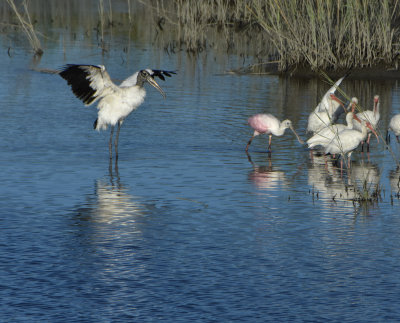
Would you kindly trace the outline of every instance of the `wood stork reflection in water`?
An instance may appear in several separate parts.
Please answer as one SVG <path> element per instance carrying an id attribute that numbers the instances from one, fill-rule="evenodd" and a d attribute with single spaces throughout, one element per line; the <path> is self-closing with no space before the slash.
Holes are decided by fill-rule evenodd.
<path id="1" fill-rule="evenodd" d="M 95 130 L 106 130 L 109 125 L 111 128 L 109 146 L 109 155 L 112 160 L 112 142 L 115 125 L 118 126 L 114 142 L 115 155 L 116 161 L 118 158 L 118 142 L 120 129 L 123 122 L 128 115 L 142 104 L 146 95 L 144 84 L 148 83 L 154 87 L 165 97 L 165 93 L 157 83 L 155 77 L 165 80 L 165 76 L 169 77 L 176 72 L 169 71 L 145 69 L 137 72 L 126 79 L 119 86 L 114 83 L 103 65 L 85 65 L 67 64 L 60 70 L 59 75 L 66 80 L 71 87 L 73 93 L 87 106 L 99 101 L 97 106 L 98 110 L 98 116 L 93 125 Z"/>

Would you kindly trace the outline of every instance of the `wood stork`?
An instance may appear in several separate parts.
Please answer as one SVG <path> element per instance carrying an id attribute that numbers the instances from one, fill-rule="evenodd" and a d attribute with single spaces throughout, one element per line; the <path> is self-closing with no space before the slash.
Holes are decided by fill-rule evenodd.
<path id="1" fill-rule="evenodd" d="M 374 97 L 373 110 L 368 110 L 357 113 L 357 117 L 362 120 L 368 121 L 372 126 L 375 130 L 377 126 L 380 119 L 380 114 L 379 110 L 380 104 L 379 99 L 379 95 L 375 95 Z M 353 124 L 355 129 L 361 131 L 361 125 L 358 121 L 357 123 L 354 119 Z M 369 152 L 369 146 L 370 138 L 372 134 L 369 130 L 368 132 L 367 145 L 367 152 Z M 355 110 L 355 105 L 352 109 L 353 113 Z M 362 150 L 363 148 L 364 141 L 362 144 Z"/>
<path id="2" fill-rule="evenodd" d="M 341 108 L 345 109 L 342 102 L 336 97 L 335 93 L 337 89 L 345 77 L 345 76 L 341 78 L 326 92 L 321 101 L 310 115 L 308 121 L 307 132 L 315 133 L 336 121 L 341 112 L 340 110 Z"/>
<path id="3" fill-rule="evenodd" d="M 294 129 L 290 120 L 285 120 L 281 122 L 274 116 L 270 114 L 258 114 L 251 116 L 248 120 L 248 124 L 254 129 L 254 133 L 248 142 L 246 149 L 246 153 L 253 139 L 257 136 L 261 134 L 269 134 L 269 142 L 268 151 L 271 152 L 271 147 L 272 135 L 278 136 L 282 136 L 287 128 L 290 128 L 296 136 L 298 140 L 301 144 L 305 144 L 300 138 Z"/>
<path id="4" fill-rule="evenodd" d="M 361 121 L 361 132 L 354 129 L 346 129 L 337 134 L 332 140 L 325 148 L 325 154 L 340 154 L 344 157 L 347 153 L 348 161 L 348 167 L 350 167 L 351 154 L 358 146 L 367 136 L 367 127 L 377 136 L 375 131 L 369 122 Z M 341 160 L 341 171 L 343 168 L 343 158 Z"/>
<path id="5" fill-rule="evenodd" d="M 99 101 L 97 105 L 98 111 L 98 116 L 93 125 L 95 130 L 106 130 L 109 125 L 111 126 L 109 145 L 109 155 L 112 160 L 112 142 L 115 125 L 118 126 L 114 142 L 115 154 L 116 161 L 118 158 L 118 143 L 120 128 L 125 118 L 142 104 L 146 95 L 144 84 L 147 82 L 157 89 L 165 99 L 165 93 L 157 83 L 154 78 L 158 76 L 161 80 L 165 80 L 165 76 L 169 77 L 176 72 L 171 71 L 144 69 L 135 73 L 122 82 L 119 86 L 113 83 L 104 65 L 87 65 L 67 64 L 59 71 L 59 75 L 66 80 L 71 87 L 73 93 L 87 106 Z"/>

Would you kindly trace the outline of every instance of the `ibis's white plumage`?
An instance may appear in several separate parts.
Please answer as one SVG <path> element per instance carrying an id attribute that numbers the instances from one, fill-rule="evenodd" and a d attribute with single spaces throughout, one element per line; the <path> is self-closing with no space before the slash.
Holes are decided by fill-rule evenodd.
<path id="1" fill-rule="evenodd" d="M 340 106 L 344 106 L 336 96 L 335 97 L 335 92 L 345 77 L 342 77 L 326 92 L 321 101 L 310 115 L 308 120 L 307 131 L 308 132 L 316 133 L 322 129 L 335 122 L 340 114 Z"/>

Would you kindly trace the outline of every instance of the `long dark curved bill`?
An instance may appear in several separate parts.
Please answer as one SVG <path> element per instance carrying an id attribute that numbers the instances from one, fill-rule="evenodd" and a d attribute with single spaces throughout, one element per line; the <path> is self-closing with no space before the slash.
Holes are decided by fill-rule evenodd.
<path id="1" fill-rule="evenodd" d="M 166 95 L 165 94 L 165 93 L 155 80 L 149 75 L 148 75 L 146 79 L 148 83 L 152 85 L 154 87 L 161 93 L 165 100 Z"/>

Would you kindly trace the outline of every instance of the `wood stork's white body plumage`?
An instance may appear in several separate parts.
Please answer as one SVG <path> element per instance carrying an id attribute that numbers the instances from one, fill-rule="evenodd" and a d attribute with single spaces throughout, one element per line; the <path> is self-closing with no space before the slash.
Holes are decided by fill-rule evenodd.
<path id="1" fill-rule="evenodd" d="M 148 69 L 137 72 L 128 78 L 119 85 L 114 84 L 104 66 L 100 65 L 84 65 L 68 64 L 59 72 L 60 76 L 66 80 L 71 87 L 74 94 L 88 106 L 98 101 L 98 117 L 94 123 L 95 130 L 106 130 L 110 124 L 111 130 L 109 145 L 110 159 L 112 158 L 112 140 L 114 128 L 118 124 L 118 129 L 114 143 L 116 159 L 118 159 L 118 140 L 120 128 L 125 118 L 142 104 L 146 95 L 146 91 L 143 85 L 147 82 L 156 88 L 165 98 L 165 94 L 161 88 L 153 78 L 157 76 L 163 80 L 165 80 L 164 76 L 169 76 L 176 73 L 171 71 L 155 70 Z"/>
<path id="2" fill-rule="evenodd" d="M 340 114 L 340 107 L 343 106 L 342 102 L 335 96 L 335 92 L 345 77 L 342 77 L 326 92 L 321 101 L 310 115 L 308 121 L 307 132 L 315 133 L 329 125 L 335 122 Z"/>

